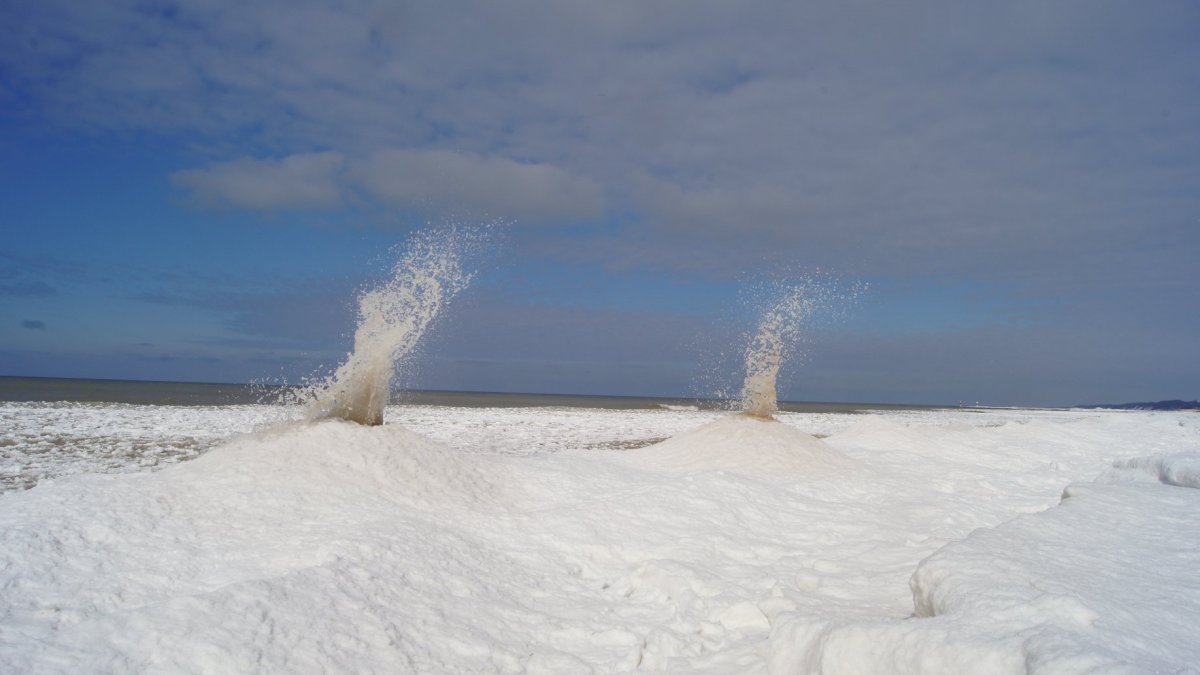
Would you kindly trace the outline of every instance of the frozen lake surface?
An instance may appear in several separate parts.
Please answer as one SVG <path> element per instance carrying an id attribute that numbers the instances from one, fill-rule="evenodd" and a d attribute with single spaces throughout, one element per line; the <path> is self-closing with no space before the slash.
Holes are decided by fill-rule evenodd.
<path id="1" fill-rule="evenodd" d="M 432 672 L 977 673 L 1187 672 L 1200 662 L 1200 580 L 1200 415 L 1193 413 L 1006 410 L 896 411 L 864 414 L 781 413 L 777 424 L 712 411 L 392 406 L 384 426 L 370 428 L 334 421 L 303 425 L 280 407 L 0 403 L 0 553 L 0 672 Z"/>

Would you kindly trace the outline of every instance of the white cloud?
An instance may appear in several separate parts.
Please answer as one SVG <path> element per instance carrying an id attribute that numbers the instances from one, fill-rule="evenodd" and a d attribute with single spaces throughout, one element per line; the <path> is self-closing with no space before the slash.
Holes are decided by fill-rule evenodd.
<path id="1" fill-rule="evenodd" d="M 600 188 L 594 181 L 573 176 L 558 167 L 543 163 L 522 163 L 507 159 L 440 150 L 412 150 L 392 149 L 379 151 L 364 157 L 347 157 L 339 152 L 297 154 L 278 159 L 244 158 L 175 173 L 171 179 L 202 205 L 263 210 L 333 209 L 345 204 L 351 193 L 364 194 L 376 202 L 410 212 L 476 214 L 538 222 L 600 218 L 604 211 Z"/>
<path id="2" fill-rule="evenodd" d="M 345 163 L 345 157 L 337 151 L 294 155 L 278 160 L 260 160 L 245 158 L 218 164 L 202 169 L 183 170 L 172 175 L 172 181 L 178 186 L 188 189 L 199 203 L 208 206 L 263 210 L 308 209 L 332 209 L 342 205 L 342 193 L 339 183 L 339 174 Z"/>
<path id="3" fill-rule="evenodd" d="M 393 206 L 426 210 L 441 210 L 482 212 L 490 215 L 538 221 L 592 219 L 603 215 L 603 205 L 599 187 L 594 181 L 574 176 L 560 168 L 546 163 L 522 163 L 503 158 L 448 151 L 385 150 L 373 154 L 356 164 L 352 172 L 355 181 L 376 199 Z"/>

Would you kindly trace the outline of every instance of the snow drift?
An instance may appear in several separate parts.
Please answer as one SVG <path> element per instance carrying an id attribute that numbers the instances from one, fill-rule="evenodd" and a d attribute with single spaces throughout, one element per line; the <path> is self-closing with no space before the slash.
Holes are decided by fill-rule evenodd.
<path id="1" fill-rule="evenodd" d="M 729 416 L 642 450 L 599 450 L 615 440 L 663 437 L 713 418 L 696 411 L 589 411 L 392 408 L 388 418 L 418 421 L 438 442 L 391 424 L 369 427 L 331 420 L 238 437 L 196 459 L 151 474 L 67 476 L 0 497 L 0 672 L 453 672 L 962 673 L 1185 671 L 1200 658 L 1188 631 L 1200 614 L 1194 577 L 1200 490 L 1179 487 L 1199 448 L 1194 416 L 1033 411 L 888 413 L 888 425 L 862 426 L 863 416 L 781 414 L 779 423 Z M 515 437 L 534 448 L 516 455 Z M 1077 483 L 1104 474 L 1104 483 Z"/>

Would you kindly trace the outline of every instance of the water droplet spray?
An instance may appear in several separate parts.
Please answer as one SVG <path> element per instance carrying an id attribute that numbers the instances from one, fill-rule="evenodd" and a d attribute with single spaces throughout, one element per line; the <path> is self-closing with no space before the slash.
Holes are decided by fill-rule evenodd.
<path id="1" fill-rule="evenodd" d="M 778 407 L 777 380 L 781 367 L 787 359 L 796 357 L 795 353 L 802 339 L 801 329 L 811 325 L 817 316 L 840 312 L 865 289 L 865 285 L 841 286 L 832 278 L 813 275 L 796 284 L 771 284 L 765 291 L 773 301 L 767 304 L 754 334 L 749 337 L 745 351 L 745 377 L 741 392 L 742 414 L 761 420 L 773 420 Z"/>
<path id="2" fill-rule="evenodd" d="M 390 401 L 392 381 L 397 368 L 415 352 L 431 325 L 449 302 L 470 283 L 475 273 L 465 268 L 467 260 L 479 251 L 484 240 L 488 238 L 489 228 L 444 227 L 415 233 L 392 270 L 392 276 L 380 285 L 364 292 L 358 298 L 358 317 L 353 350 L 333 375 L 311 387 L 306 398 L 310 399 L 305 416 L 309 420 L 336 418 L 368 425 L 382 425 L 385 408 Z"/>

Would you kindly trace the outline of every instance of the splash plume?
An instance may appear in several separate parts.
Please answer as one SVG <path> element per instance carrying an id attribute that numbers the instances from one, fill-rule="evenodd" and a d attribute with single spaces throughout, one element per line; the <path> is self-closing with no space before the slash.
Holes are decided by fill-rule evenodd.
<path id="1" fill-rule="evenodd" d="M 800 321 L 808 314 L 814 303 L 813 299 L 805 297 L 803 287 L 789 289 L 784 298 L 765 313 L 747 347 L 745 355 L 745 367 L 746 375 L 742 391 L 743 412 L 748 416 L 771 420 L 778 407 L 776 386 L 778 374 L 785 355 L 785 350 L 791 345 L 799 331 Z"/>
<path id="2" fill-rule="evenodd" d="M 777 381 L 781 366 L 795 351 L 802 338 L 801 329 L 811 324 L 817 314 L 836 314 L 855 301 L 866 285 L 841 286 L 834 279 L 822 276 L 807 277 L 797 285 L 774 285 L 769 290 L 770 297 L 779 298 L 768 305 L 746 347 L 744 359 L 745 377 L 741 394 L 743 415 L 770 421 L 778 408 Z"/>
<path id="3" fill-rule="evenodd" d="M 382 425 L 384 410 L 390 399 L 391 385 L 396 369 L 410 358 L 445 305 L 469 284 L 475 274 L 464 269 L 465 258 L 478 249 L 483 232 L 449 228 L 416 233 L 408 243 L 407 248 L 393 268 L 391 278 L 382 284 L 361 294 L 358 300 L 358 318 L 353 350 L 332 376 L 312 388 L 306 418 L 311 419 L 338 418 L 366 425 Z"/>

